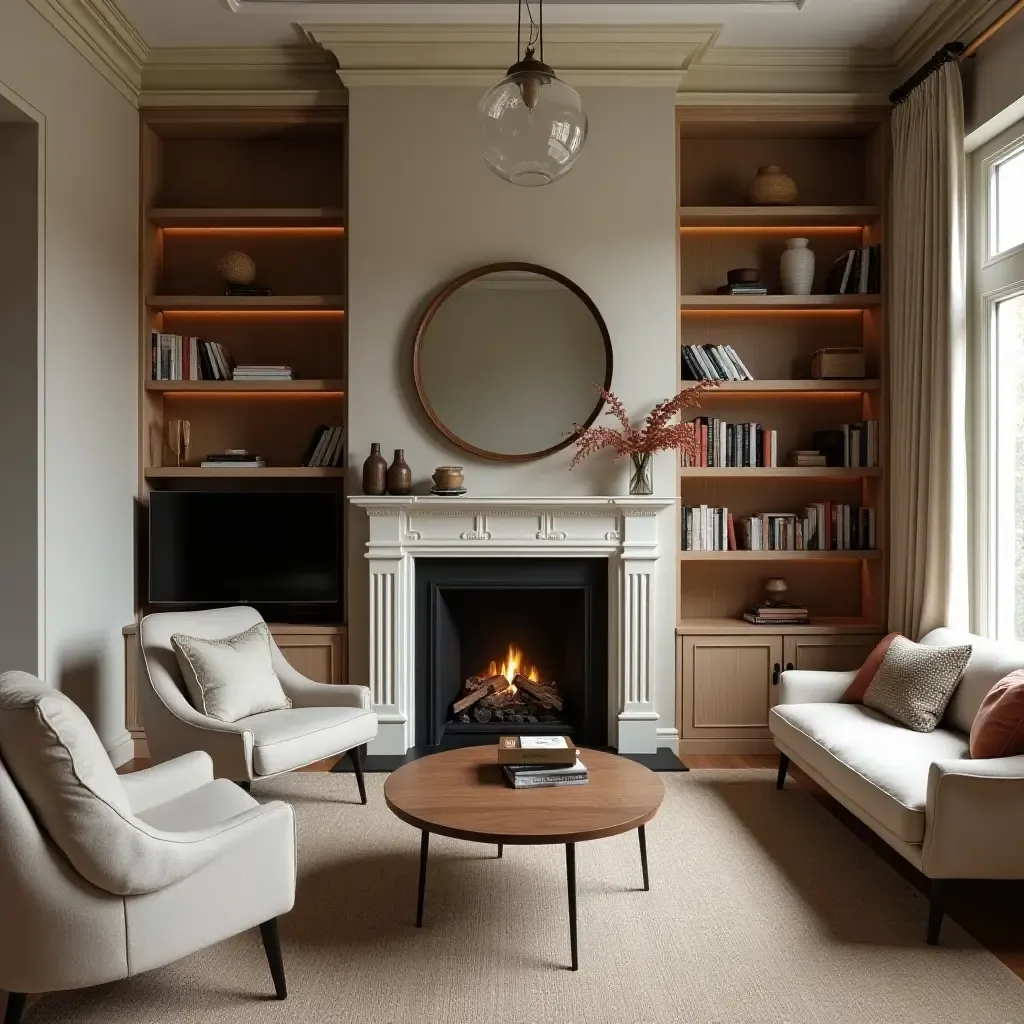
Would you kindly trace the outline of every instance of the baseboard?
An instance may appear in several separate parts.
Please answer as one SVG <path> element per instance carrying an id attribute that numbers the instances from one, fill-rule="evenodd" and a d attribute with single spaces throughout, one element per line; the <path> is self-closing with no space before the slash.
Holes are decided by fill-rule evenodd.
<path id="1" fill-rule="evenodd" d="M 139 759 L 149 759 L 149 753 L 148 744 L 144 736 L 133 736 L 134 758 Z"/>
<path id="2" fill-rule="evenodd" d="M 771 739 L 696 739 L 684 739 L 680 740 L 679 755 L 684 758 L 687 754 L 744 755 L 769 755 L 777 753 L 776 747 Z"/>
<path id="3" fill-rule="evenodd" d="M 109 757 L 115 768 L 120 767 L 130 761 L 136 756 L 134 742 L 130 734 L 126 731 L 124 735 L 107 751 Z"/>

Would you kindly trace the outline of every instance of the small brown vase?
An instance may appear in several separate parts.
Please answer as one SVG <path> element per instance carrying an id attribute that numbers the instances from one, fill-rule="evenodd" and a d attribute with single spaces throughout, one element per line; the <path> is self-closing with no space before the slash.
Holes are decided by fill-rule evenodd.
<path id="1" fill-rule="evenodd" d="M 387 470 L 387 492 L 393 496 L 402 496 L 410 494 L 412 489 L 412 472 L 404 457 L 404 449 L 395 449 L 393 463 Z"/>
<path id="2" fill-rule="evenodd" d="M 748 198 L 751 203 L 757 205 L 789 205 L 796 201 L 798 193 L 796 183 L 777 166 L 767 165 L 759 168 L 756 176 L 748 187 Z"/>
<path id="3" fill-rule="evenodd" d="M 363 493 L 367 495 L 380 496 L 385 494 L 387 490 L 387 462 L 381 454 L 379 443 L 371 443 L 371 452 L 368 458 L 364 461 L 362 480 Z"/>

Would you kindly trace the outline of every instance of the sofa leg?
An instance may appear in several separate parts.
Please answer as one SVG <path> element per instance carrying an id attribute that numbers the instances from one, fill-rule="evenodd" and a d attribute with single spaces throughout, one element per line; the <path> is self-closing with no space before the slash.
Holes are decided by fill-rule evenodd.
<path id="1" fill-rule="evenodd" d="M 781 752 L 780 754 L 776 786 L 777 790 L 783 790 L 790 762 L 789 757 Z"/>
<path id="2" fill-rule="evenodd" d="M 26 1003 L 26 994 L 11 992 L 7 997 L 6 1008 L 3 1020 L 4 1024 L 20 1024 Z"/>
<path id="3" fill-rule="evenodd" d="M 363 805 L 367 805 L 367 800 L 361 756 L 361 747 L 353 747 L 348 753 L 352 763 L 354 773 L 356 777 L 357 784 L 361 802 Z"/>
<path id="4" fill-rule="evenodd" d="M 277 923 L 277 919 L 272 919 L 259 925 L 261 937 L 274 984 L 277 1000 L 283 1000 L 287 998 L 287 989 Z"/>
<path id="5" fill-rule="evenodd" d="M 241 781 L 236 783 L 241 789 L 247 793 L 251 792 L 251 781 Z"/>
<path id="6" fill-rule="evenodd" d="M 938 944 L 939 936 L 944 916 L 949 882 L 945 879 L 932 879 L 931 884 L 927 939 L 927 943 L 933 946 Z"/>

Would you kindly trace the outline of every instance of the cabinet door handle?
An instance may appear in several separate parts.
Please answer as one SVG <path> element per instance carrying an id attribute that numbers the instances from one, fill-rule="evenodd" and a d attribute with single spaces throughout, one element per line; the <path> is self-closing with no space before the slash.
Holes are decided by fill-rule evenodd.
<path id="1" fill-rule="evenodd" d="M 785 671 L 790 671 L 794 670 L 794 664 L 791 662 L 787 662 Z"/>
<path id="2" fill-rule="evenodd" d="M 775 686 L 779 685 L 781 667 L 779 663 L 775 663 L 773 667 L 772 681 L 772 685 Z"/>

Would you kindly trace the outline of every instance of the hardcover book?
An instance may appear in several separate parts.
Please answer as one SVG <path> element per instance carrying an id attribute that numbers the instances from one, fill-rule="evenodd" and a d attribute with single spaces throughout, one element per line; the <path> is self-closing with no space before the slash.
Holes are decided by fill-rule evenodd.
<path id="1" fill-rule="evenodd" d="M 574 766 L 577 759 L 577 749 L 571 739 L 565 736 L 501 736 L 498 741 L 497 756 L 499 764 L 520 766 L 536 764 Z"/>

